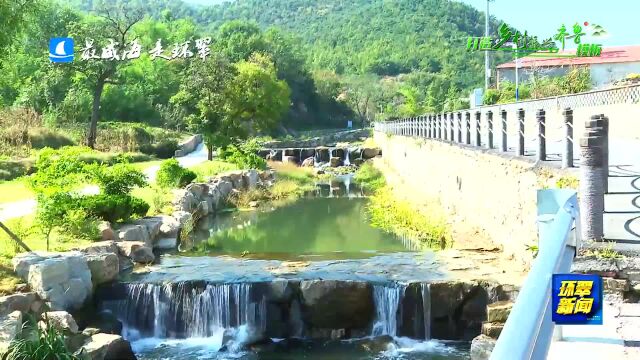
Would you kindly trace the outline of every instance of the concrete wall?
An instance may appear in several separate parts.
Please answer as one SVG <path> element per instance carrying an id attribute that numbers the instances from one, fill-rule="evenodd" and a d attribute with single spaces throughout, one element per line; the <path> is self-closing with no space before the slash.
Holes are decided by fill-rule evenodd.
<path id="1" fill-rule="evenodd" d="M 624 78 L 631 73 L 640 73 L 640 62 L 631 62 L 627 63 L 616 63 L 594 64 L 590 66 L 590 71 L 593 87 L 601 87 L 612 83 L 613 82 Z"/>
<path id="2" fill-rule="evenodd" d="M 615 63 L 593 64 L 589 66 L 590 70 L 591 82 L 594 88 L 600 88 L 606 85 L 610 85 L 615 81 L 620 80 L 632 73 L 640 73 L 640 62 L 630 62 L 628 63 Z M 573 68 L 569 66 L 562 67 L 540 68 L 533 69 L 529 68 L 521 68 L 518 70 L 519 82 L 527 82 L 534 72 L 539 76 L 547 76 L 554 77 L 563 76 Z M 507 81 L 515 83 L 515 69 L 510 68 L 504 69 L 497 69 L 498 79 L 498 84 L 503 81 Z"/>
<path id="3" fill-rule="evenodd" d="M 377 163 L 396 192 L 418 205 L 425 202 L 439 203 L 442 211 L 446 213 L 453 230 L 454 242 L 461 241 L 473 244 L 474 239 L 491 239 L 494 244 L 502 248 L 505 253 L 526 264 L 530 263 L 532 256 L 526 245 L 537 245 L 537 190 L 547 186 L 552 186 L 558 178 L 569 173 L 559 169 L 537 166 L 529 160 L 502 155 L 494 152 L 438 141 L 386 135 L 376 131 L 373 138 L 381 148 L 383 156 Z"/>
<path id="4" fill-rule="evenodd" d="M 181 157 L 186 155 L 194 151 L 203 140 L 203 136 L 200 134 L 196 134 L 179 144 L 179 149 L 175 153 L 175 157 Z"/>

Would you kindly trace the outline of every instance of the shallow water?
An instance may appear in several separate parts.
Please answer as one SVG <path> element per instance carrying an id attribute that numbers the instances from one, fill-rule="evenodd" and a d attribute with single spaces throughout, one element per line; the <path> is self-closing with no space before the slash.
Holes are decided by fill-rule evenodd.
<path id="1" fill-rule="evenodd" d="M 150 338 L 132 342 L 132 345 L 140 360 L 163 359 L 203 360 L 207 359 L 218 360 L 238 359 L 245 360 L 296 360 L 300 359 L 315 360 L 384 360 L 393 359 L 416 360 L 458 360 L 469 359 L 469 344 L 464 342 L 449 342 L 434 340 L 422 341 L 399 337 L 393 338 L 384 337 L 337 341 L 276 340 L 271 343 L 237 351 L 230 351 L 225 348 L 220 351 L 220 340 L 215 338 L 204 338 L 180 340 L 171 340 Z"/>
<path id="2" fill-rule="evenodd" d="M 385 232 L 370 225 L 366 217 L 367 198 L 340 198 L 307 198 L 301 199 L 292 204 L 262 211 L 250 211 L 222 214 L 215 218 L 209 220 L 208 231 L 198 233 L 193 245 L 180 254 L 186 256 L 213 256 L 226 255 L 256 259 L 299 260 L 355 259 L 371 257 L 383 253 L 409 252 L 408 243 L 391 234 Z"/>

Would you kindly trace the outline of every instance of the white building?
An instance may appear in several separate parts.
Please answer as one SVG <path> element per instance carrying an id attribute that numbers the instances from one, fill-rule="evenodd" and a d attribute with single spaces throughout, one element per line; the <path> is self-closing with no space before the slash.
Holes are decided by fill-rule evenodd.
<path id="1" fill-rule="evenodd" d="M 601 56 L 595 57 L 556 58 L 524 57 L 519 59 L 518 72 L 520 82 L 527 81 L 534 73 L 541 76 L 561 76 L 565 74 L 574 67 L 589 67 L 592 84 L 595 88 L 604 87 L 633 73 L 640 74 L 640 45 L 636 46 L 614 47 L 603 47 Z M 515 82 L 515 61 L 497 65 L 497 78 L 498 84 L 503 81 Z"/>

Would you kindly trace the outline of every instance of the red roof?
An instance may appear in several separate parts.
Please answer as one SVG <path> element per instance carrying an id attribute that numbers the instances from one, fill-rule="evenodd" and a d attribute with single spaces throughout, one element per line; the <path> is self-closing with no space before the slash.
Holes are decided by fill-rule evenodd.
<path id="1" fill-rule="evenodd" d="M 554 67 L 580 65 L 611 63 L 640 62 L 640 45 L 634 46 L 612 47 L 602 47 L 601 57 L 587 57 L 565 58 L 524 57 L 519 60 L 519 67 L 530 67 L 534 66 L 541 67 Z M 496 66 L 498 69 L 511 68 L 515 68 L 515 61 L 513 61 Z M 562 52 L 562 54 L 575 54 L 575 50 Z"/>

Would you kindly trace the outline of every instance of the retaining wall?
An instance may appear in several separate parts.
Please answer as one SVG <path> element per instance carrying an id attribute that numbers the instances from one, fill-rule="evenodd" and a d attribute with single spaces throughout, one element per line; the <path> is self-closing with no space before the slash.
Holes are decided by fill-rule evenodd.
<path id="1" fill-rule="evenodd" d="M 537 165 L 532 160 L 499 153 L 495 150 L 489 150 L 435 140 L 429 140 L 400 136 L 390 136 L 376 131 L 373 137 L 382 150 L 383 157 L 375 162 L 399 196 L 406 198 L 417 205 L 427 202 L 438 203 L 447 215 L 453 230 L 454 242 L 463 242 L 473 245 L 474 240 L 489 239 L 507 254 L 526 264 L 530 263 L 533 254 L 526 246 L 537 245 L 537 190 L 546 187 L 555 187 L 556 180 L 563 176 L 574 175 L 575 170 L 564 170 L 544 165 Z"/>

